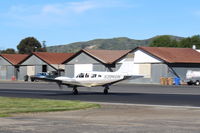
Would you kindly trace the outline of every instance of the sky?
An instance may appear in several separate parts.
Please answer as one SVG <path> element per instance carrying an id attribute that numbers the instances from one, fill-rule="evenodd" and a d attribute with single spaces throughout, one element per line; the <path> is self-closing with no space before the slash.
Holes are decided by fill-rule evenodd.
<path id="1" fill-rule="evenodd" d="M 9 48 L 14 48 L 14 50 L 21 40 L 27 37 L 35 37 L 39 42 L 46 41 L 46 46 L 51 46 L 65 44 L 82 41 L 86 41 L 103 38 L 128 37 L 134 39 L 147 39 L 159 35 L 174 35 L 183 37 L 187 37 L 200 34 L 200 0 L 0 0 L 0 51 Z"/>

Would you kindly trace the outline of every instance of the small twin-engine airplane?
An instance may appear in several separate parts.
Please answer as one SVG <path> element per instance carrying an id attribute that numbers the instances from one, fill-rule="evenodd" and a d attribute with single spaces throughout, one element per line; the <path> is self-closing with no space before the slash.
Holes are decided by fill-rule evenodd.
<path id="1" fill-rule="evenodd" d="M 73 78 L 62 76 L 57 77 L 52 79 L 47 77 L 45 78 L 38 78 L 36 79 L 49 81 L 53 82 L 56 82 L 61 88 L 61 85 L 66 85 L 73 88 L 73 94 L 75 95 L 79 94 L 78 93 L 77 87 L 88 87 L 103 86 L 104 88 L 104 94 L 108 94 L 109 86 L 115 83 L 128 79 L 133 79 L 143 77 L 143 75 L 135 75 L 133 74 L 134 66 L 134 55 L 132 54 L 128 54 L 126 58 L 124 60 L 120 68 L 115 72 L 104 72 L 96 71 L 86 72 L 82 72 L 77 75 Z"/>

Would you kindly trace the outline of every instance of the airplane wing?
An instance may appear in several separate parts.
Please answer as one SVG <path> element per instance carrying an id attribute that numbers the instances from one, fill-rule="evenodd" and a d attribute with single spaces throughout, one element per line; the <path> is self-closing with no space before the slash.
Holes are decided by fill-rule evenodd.
<path id="1" fill-rule="evenodd" d="M 46 77 L 34 77 L 34 80 L 37 80 L 47 82 L 53 82 L 58 83 L 56 84 L 60 87 L 58 88 L 62 88 L 61 84 L 62 85 L 65 85 L 69 87 L 73 87 L 73 85 L 71 84 L 63 83 L 62 80 L 54 79 L 56 78 Z"/>
<path id="2" fill-rule="evenodd" d="M 59 82 L 61 81 L 54 78 L 42 77 L 34 77 L 34 80 L 44 81 L 51 82 Z"/>

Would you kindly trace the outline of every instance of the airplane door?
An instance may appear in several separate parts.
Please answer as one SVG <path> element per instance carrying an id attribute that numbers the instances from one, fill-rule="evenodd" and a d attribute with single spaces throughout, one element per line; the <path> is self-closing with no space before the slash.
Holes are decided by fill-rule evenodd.
<path id="1" fill-rule="evenodd" d="M 75 76 L 80 73 L 82 72 L 86 72 L 94 70 L 93 69 L 93 65 L 91 64 L 75 64 L 74 69 L 74 76 Z"/>

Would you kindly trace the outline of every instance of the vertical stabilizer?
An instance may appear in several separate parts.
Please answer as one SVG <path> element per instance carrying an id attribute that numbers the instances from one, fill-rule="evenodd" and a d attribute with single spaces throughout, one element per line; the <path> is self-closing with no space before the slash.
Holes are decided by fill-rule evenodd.
<path id="1" fill-rule="evenodd" d="M 132 53 L 130 53 L 125 57 L 124 62 L 123 60 L 121 67 L 115 72 L 124 73 L 126 75 L 133 75 L 134 73 L 134 54 Z"/>

